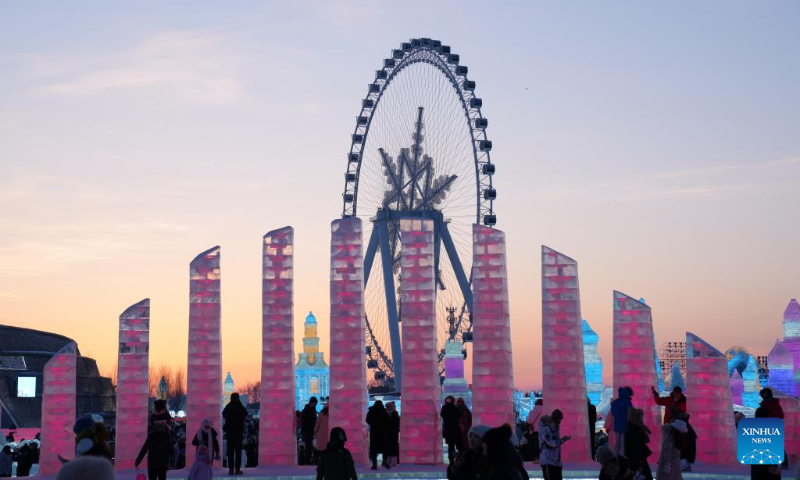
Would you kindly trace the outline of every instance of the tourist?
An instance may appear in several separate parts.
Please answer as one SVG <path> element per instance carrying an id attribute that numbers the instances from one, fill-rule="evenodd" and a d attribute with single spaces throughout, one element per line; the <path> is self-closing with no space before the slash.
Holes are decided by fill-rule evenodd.
<path id="1" fill-rule="evenodd" d="M 150 425 L 147 437 L 135 461 L 135 467 L 138 468 L 143 459 L 147 455 L 148 480 L 165 480 L 167 477 L 167 472 L 173 447 L 169 431 L 164 423 L 154 423 Z"/>
<path id="2" fill-rule="evenodd" d="M 396 404 L 393 400 L 386 404 L 387 411 L 389 415 L 389 427 L 387 440 L 386 453 L 387 459 L 386 463 L 389 467 L 398 465 L 399 461 L 399 445 L 400 423 L 400 417 L 397 411 Z"/>
<path id="3" fill-rule="evenodd" d="M 621 480 L 629 478 L 632 478 L 627 467 L 626 468 L 620 458 L 615 455 L 611 449 L 604 445 L 597 448 L 596 455 L 597 461 L 601 464 L 601 468 L 599 476 L 599 480 Z"/>
<path id="4" fill-rule="evenodd" d="M 80 457 L 63 464 L 54 480 L 115 480 L 114 468 L 108 459 L 96 456 L 86 456 Z"/>
<path id="5" fill-rule="evenodd" d="M 0 451 L 0 477 L 12 477 L 13 456 L 10 444 L 5 444 Z"/>
<path id="6" fill-rule="evenodd" d="M 247 439 L 244 446 L 246 455 L 246 468 L 254 468 L 258 466 L 258 438 L 256 434 L 247 435 Z"/>
<path id="7" fill-rule="evenodd" d="M 780 465 L 750 464 L 751 476 L 751 480 L 779 480 L 781 477 L 781 472 Z M 766 407 L 760 406 L 755 412 L 755 418 L 767 418 L 771 417 L 771 411 Z M 784 450 L 784 456 L 787 454 Z"/>
<path id="8" fill-rule="evenodd" d="M 468 434 L 472 426 L 472 413 L 466 404 L 464 398 L 460 397 L 456 401 L 456 405 L 461 413 L 461 417 L 459 419 L 459 425 L 461 433 L 461 444 L 464 449 L 469 444 L 468 439 Z"/>
<path id="9" fill-rule="evenodd" d="M 75 456 L 99 456 L 110 460 L 114 457 L 108 442 L 110 438 L 110 434 L 102 421 L 102 417 L 96 416 L 88 416 L 77 419 L 73 430 L 76 434 L 76 445 Z"/>
<path id="10" fill-rule="evenodd" d="M 688 432 L 688 428 L 683 420 L 675 419 L 670 423 L 662 426 L 662 442 L 656 477 L 659 480 L 682 480 L 682 475 L 680 465 L 680 450 L 685 447 L 681 443 L 682 436 L 679 434 L 684 434 Z"/>
<path id="11" fill-rule="evenodd" d="M 196 433 L 191 442 L 199 450 L 201 446 L 206 446 L 209 458 L 209 466 L 215 460 L 220 460 L 220 448 L 217 431 L 213 427 L 213 423 L 211 419 L 207 418 L 201 421 L 201 426 Z"/>
<path id="12" fill-rule="evenodd" d="M 368 410 L 366 418 L 366 422 L 369 426 L 369 456 L 372 463 L 371 470 L 377 470 L 377 458 L 379 454 L 383 455 L 382 465 L 387 469 L 391 468 L 386 461 L 386 447 L 389 435 L 390 417 L 381 400 L 377 400 Z"/>
<path id="13" fill-rule="evenodd" d="M 596 406 L 592 404 L 591 399 L 587 398 L 588 417 L 589 423 L 589 433 L 590 451 L 592 460 L 595 460 L 596 450 L 596 432 L 595 428 L 597 420 L 597 413 Z"/>
<path id="14" fill-rule="evenodd" d="M 560 424 L 563 419 L 563 414 L 560 410 L 555 409 L 550 416 L 546 415 L 542 416 L 539 427 L 538 433 L 539 437 L 540 451 L 539 459 L 543 474 L 545 480 L 562 480 L 561 445 L 570 440 L 571 436 L 560 436 Z"/>
<path id="15" fill-rule="evenodd" d="M 452 396 L 447 396 L 440 412 L 440 416 L 442 419 L 442 434 L 448 447 L 448 458 L 449 464 L 453 463 L 456 451 L 460 452 L 463 448 L 460 427 L 460 423 L 461 411 L 455 405 L 455 398 Z"/>
<path id="16" fill-rule="evenodd" d="M 17 470 L 16 473 L 17 477 L 25 477 L 29 476 L 33 465 L 39 462 L 39 443 L 32 441 L 30 441 L 23 444 L 18 450 Z"/>
<path id="17" fill-rule="evenodd" d="M 163 399 L 158 399 L 154 401 L 154 410 L 150 415 L 148 424 L 161 423 L 167 426 L 167 429 L 171 431 L 173 427 L 173 420 L 171 415 L 167 409 L 167 402 Z"/>
<path id="18" fill-rule="evenodd" d="M 655 387 L 651 387 L 654 400 L 656 404 L 665 407 L 663 422 L 665 425 L 670 423 L 672 419 L 671 415 L 671 411 L 669 407 L 673 406 L 680 412 L 686 412 L 686 397 L 683 395 L 681 387 L 675 386 L 669 396 L 665 397 L 661 397 Z"/>
<path id="19" fill-rule="evenodd" d="M 646 459 L 653 453 L 648 446 L 650 439 L 650 431 L 643 421 L 644 414 L 643 410 L 634 408 L 628 409 L 627 428 L 624 437 L 624 451 L 630 469 L 635 472 L 639 472 L 644 479 L 649 480 L 653 479 L 652 472 Z"/>
<path id="20" fill-rule="evenodd" d="M 233 392 L 230 397 L 230 401 L 225 407 L 222 412 L 222 416 L 224 420 L 223 429 L 226 435 L 227 443 L 227 447 L 226 452 L 229 475 L 239 475 L 243 474 L 241 469 L 242 461 L 243 436 L 247 417 L 247 410 L 242 404 L 238 393 Z"/>
<path id="21" fill-rule="evenodd" d="M 212 465 L 213 461 L 209 454 L 209 449 L 207 445 L 203 444 L 197 448 L 194 461 L 188 473 L 188 480 L 211 480 L 213 477 Z"/>
<path id="22" fill-rule="evenodd" d="M 314 431 L 316 425 L 317 413 L 316 407 L 318 403 L 317 397 L 312 396 L 304 407 L 301 413 L 300 430 L 304 447 L 302 463 L 300 464 L 312 464 Z"/>
<path id="23" fill-rule="evenodd" d="M 681 420 L 686 424 L 687 430 L 685 434 L 681 433 L 681 442 L 682 446 L 680 455 L 681 461 L 681 471 L 692 471 L 692 465 L 696 461 L 697 439 L 697 435 L 690 422 L 689 423 L 690 415 L 685 412 L 676 412 L 674 418 Z"/>
<path id="24" fill-rule="evenodd" d="M 326 449 L 321 453 L 317 468 L 317 480 L 357 480 L 357 476 L 352 455 L 345 447 L 347 439 L 345 431 L 340 427 L 334 427 L 330 432 L 330 439 Z"/>
<path id="25" fill-rule="evenodd" d="M 537 431 L 538 423 L 543 412 L 543 399 L 539 398 L 535 400 L 533 409 L 530 411 L 526 420 L 529 426 L 529 429 L 533 431 Z"/>
<path id="26" fill-rule="evenodd" d="M 502 426 L 491 429 L 486 432 L 483 437 L 486 453 L 486 468 L 485 473 L 481 478 L 487 480 L 527 480 L 529 477 L 524 467 L 522 458 L 515 448 L 511 441 L 513 432 L 511 428 L 507 423 Z"/>
<path id="27" fill-rule="evenodd" d="M 468 448 L 463 453 L 456 456 L 453 464 L 449 465 L 447 470 L 448 476 L 448 480 L 477 480 L 481 478 L 481 473 L 486 470 L 486 459 L 484 451 L 483 437 L 491 428 L 484 425 L 479 425 L 471 428 L 468 434 Z"/>
<path id="28" fill-rule="evenodd" d="M 614 454 L 618 456 L 625 456 L 624 447 L 624 435 L 627 427 L 628 409 L 632 407 L 631 394 L 632 390 L 628 387 L 618 387 L 618 398 L 612 401 L 610 405 L 610 413 L 612 417 L 614 437 Z"/>
<path id="29" fill-rule="evenodd" d="M 315 424 L 314 434 L 316 439 L 315 442 L 315 446 L 316 450 L 320 451 L 325 449 L 327 445 L 329 436 L 329 409 L 328 404 L 324 404 Z"/>
<path id="30" fill-rule="evenodd" d="M 774 397 L 771 388 L 764 388 L 759 392 L 761 399 L 760 406 L 768 410 L 770 416 L 768 417 L 784 419 L 784 413 L 779 399 Z"/>

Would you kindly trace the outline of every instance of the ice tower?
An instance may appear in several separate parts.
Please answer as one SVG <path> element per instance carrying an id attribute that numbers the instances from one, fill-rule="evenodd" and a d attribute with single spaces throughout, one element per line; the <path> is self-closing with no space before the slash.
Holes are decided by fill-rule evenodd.
<path id="1" fill-rule="evenodd" d="M 40 452 L 39 471 L 40 475 L 55 475 L 62 465 L 59 456 L 69 460 L 75 457 L 75 436 L 72 431 L 76 418 L 76 361 L 77 347 L 75 343 L 71 342 L 58 351 L 44 366 L 43 377 L 41 448 Z"/>
<path id="2" fill-rule="evenodd" d="M 330 370 L 324 359 L 324 354 L 319 351 L 318 322 L 313 313 L 309 312 L 304 323 L 303 352 L 298 354 L 298 358 L 295 368 L 295 408 L 300 411 L 311 396 L 324 397 L 329 397 Z"/>
<path id="3" fill-rule="evenodd" d="M 783 340 L 777 339 L 773 348 L 768 355 L 769 377 L 769 387 L 780 391 L 791 396 L 795 396 L 794 371 L 794 366 L 793 359 L 790 352 L 785 346 Z"/>
<path id="4" fill-rule="evenodd" d="M 216 246 L 200 254 L 190 263 L 190 309 L 188 345 L 187 390 L 187 432 L 197 432 L 203 419 L 212 419 L 215 428 L 220 429 L 221 409 L 222 368 L 221 363 L 221 314 L 220 281 L 220 247 Z"/>
<path id="5" fill-rule="evenodd" d="M 506 262 L 505 233 L 499 230 L 480 225 L 474 223 L 473 228 L 473 362 L 473 405 L 476 425 L 481 424 L 497 426 L 507 423 L 514 426 L 514 394 L 507 269 Z"/>
<path id="6" fill-rule="evenodd" d="M 652 387 L 657 385 L 656 364 L 653 353 L 655 349 L 651 308 L 645 304 L 618 291 L 613 291 L 613 383 L 614 391 L 626 386 L 633 388 L 635 406 L 644 411 L 644 422 L 651 432 L 650 448 L 655 459 L 660 449 L 660 441 L 661 409 L 651 399 L 649 393 Z"/>
<path id="7" fill-rule="evenodd" d="M 286 227 L 268 232 L 263 238 L 262 249 L 262 358 L 259 436 L 259 465 L 296 465 L 296 438 L 294 434 L 294 413 L 295 407 L 294 390 L 294 331 L 293 300 L 293 227 Z"/>
<path id="8" fill-rule="evenodd" d="M 401 271 L 400 296 L 401 300 L 403 349 L 403 379 L 401 389 L 403 415 L 401 424 L 400 449 L 403 453 L 404 463 L 417 464 L 437 464 L 442 462 L 441 428 L 439 418 L 440 400 L 440 389 L 438 368 L 435 299 L 435 285 L 433 265 L 434 224 L 432 220 L 402 219 L 400 225 L 401 255 L 400 259 Z"/>
<path id="9" fill-rule="evenodd" d="M 783 340 L 785 348 L 788 350 L 792 357 L 794 371 L 800 371 L 800 303 L 795 299 L 791 299 L 785 310 L 784 315 L 783 328 L 784 336 Z M 795 382 L 795 393 L 800 390 Z"/>
<path id="10" fill-rule="evenodd" d="M 692 424 L 697 434 L 697 444 L 703 446 L 697 450 L 697 462 L 715 465 L 728 465 L 736 454 L 736 433 L 732 413 L 731 393 L 727 363 L 725 355 L 692 333 L 686 332 L 687 387 L 690 393 L 687 397 L 687 410 L 692 419 Z"/>
<path id="11" fill-rule="evenodd" d="M 670 383 L 669 388 L 670 392 L 675 387 L 680 387 L 685 395 L 686 392 L 686 386 L 685 381 L 681 372 L 680 366 L 678 362 L 675 362 L 671 368 L 670 377 Z"/>
<path id="12" fill-rule="evenodd" d="M 730 382 L 731 400 L 734 405 L 738 405 L 743 406 L 743 396 L 744 386 L 743 379 L 741 375 L 738 370 L 734 369 L 733 374 L 729 378 Z"/>
<path id="13" fill-rule="evenodd" d="M 235 392 L 235 386 L 234 381 L 230 372 L 227 372 L 225 379 L 223 383 L 223 393 L 221 403 L 223 408 L 230 402 L 231 394 Z"/>
<path id="14" fill-rule="evenodd" d="M 119 317 L 118 379 L 116 428 L 115 469 L 119 471 L 133 469 L 135 460 L 147 436 L 147 424 L 141 420 L 148 417 L 149 399 L 148 395 L 149 377 L 149 339 L 150 299 L 145 299 L 128 307 Z"/>
<path id="15" fill-rule="evenodd" d="M 330 399 L 329 428 L 342 427 L 346 432 L 348 439 L 347 443 L 356 463 L 367 464 L 367 444 L 365 414 L 367 407 L 365 344 L 364 332 L 365 328 L 363 259 L 362 246 L 362 224 L 360 218 L 353 217 L 334 220 L 331 225 L 330 296 Z"/>
<path id="16" fill-rule="evenodd" d="M 590 460 L 589 448 L 586 380 L 584 367 L 580 301 L 577 265 L 576 261 L 546 246 L 542 246 L 542 350 L 544 411 L 548 413 L 559 408 L 565 414 L 561 426 L 562 435 L 572 435 L 572 440 L 564 444 L 561 458 L 566 462 L 585 462 Z"/>
<path id="17" fill-rule="evenodd" d="M 464 399 L 470 409 L 472 409 L 471 395 L 464 374 L 464 363 L 463 344 L 460 340 L 454 339 L 449 339 L 445 345 L 444 365 L 445 373 L 445 379 L 441 389 L 444 396 L 451 395 L 456 398 L 460 397 Z"/>
<path id="18" fill-rule="evenodd" d="M 582 319 L 582 329 L 584 360 L 584 367 L 587 384 L 587 394 L 593 405 L 597 406 L 599 404 L 601 395 L 603 390 L 602 376 L 603 368 L 602 360 L 599 358 L 597 350 L 599 338 L 597 334 L 591 327 L 586 319 Z"/>
<path id="19" fill-rule="evenodd" d="M 761 388 L 759 381 L 757 360 L 753 355 L 749 355 L 746 367 L 742 374 L 743 382 L 743 390 L 742 399 L 744 407 L 753 408 L 758 408 L 760 401 L 759 393 Z"/>

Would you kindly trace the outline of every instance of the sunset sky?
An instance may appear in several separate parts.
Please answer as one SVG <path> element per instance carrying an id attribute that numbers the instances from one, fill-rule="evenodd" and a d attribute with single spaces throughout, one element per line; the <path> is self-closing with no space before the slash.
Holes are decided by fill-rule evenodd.
<path id="1" fill-rule="evenodd" d="M 451 45 L 477 84 L 494 145 L 497 227 L 506 231 L 516 387 L 528 389 L 541 386 L 540 247 L 544 244 L 578 260 L 583 313 L 599 335 L 605 380 L 611 381 L 612 289 L 645 299 L 652 308 L 657 342 L 682 340 L 688 329 L 720 349 L 742 344 L 756 354 L 766 354 L 781 332 L 782 311 L 800 291 L 800 2 L 778 0 L 769 2 L 470 2 L 0 2 L 0 287 L 0 323 L 51 331 L 69 336 L 108 373 L 116 361 L 118 316 L 126 307 L 148 296 L 152 302 L 151 363 L 186 367 L 188 317 L 188 264 L 200 251 L 221 244 L 224 368 L 240 383 L 260 377 L 260 245 L 265 232 L 287 225 L 295 227 L 295 312 L 297 351 L 305 315 L 313 309 L 321 325 L 321 350 L 328 352 L 328 290 L 330 222 L 341 213 L 341 192 L 353 125 L 367 85 L 392 49 L 412 37 L 432 37 Z"/>

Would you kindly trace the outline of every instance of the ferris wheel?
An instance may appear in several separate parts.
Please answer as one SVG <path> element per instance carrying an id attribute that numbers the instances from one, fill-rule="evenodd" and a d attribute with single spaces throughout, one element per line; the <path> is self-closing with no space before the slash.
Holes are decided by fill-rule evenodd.
<path id="1" fill-rule="evenodd" d="M 436 39 L 420 38 L 405 42 L 386 59 L 369 85 L 352 135 L 344 186 L 342 217 L 362 217 L 366 244 L 364 259 L 367 365 L 373 372 L 374 381 L 389 390 L 401 390 L 402 342 L 400 324 L 402 317 L 398 298 L 400 289 L 400 218 L 421 218 L 434 222 L 434 270 L 436 274 L 436 313 L 441 374 L 445 342 L 449 339 L 471 340 L 472 277 L 472 223 L 492 226 L 497 222 L 493 207 L 496 191 L 492 183 L 495 167 L 490 158 L 492 143 L 486 136 L 488 121 L 481 113 L 482 99 L 475 95 L 475 81 L 468 78 L 468 67 L 460 64 L 460 56 Z"/>

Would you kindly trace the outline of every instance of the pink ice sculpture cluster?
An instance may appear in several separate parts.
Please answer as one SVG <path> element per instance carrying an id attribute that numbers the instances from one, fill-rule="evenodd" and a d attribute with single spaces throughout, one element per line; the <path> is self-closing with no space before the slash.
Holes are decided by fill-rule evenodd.
<path id="1" fill-rule="evenodd" d="M 119 317 L 118 379 L 116 425 L 115 470 L 122 471 L 133 469 L 135 460 L 147 436 L 147 424 L 143 419 L 148 419 L 149 393 L 149 343 L 150 299 L 145 299 L 128 307 Z"/>
<path id="2" fill-rule="evenodd" d="M 499 425 L 506 423 L 514 426 L 514 390 L 508 288 L 505 241 L 505 233 L 499 230 L 475 224 L 473 228 L 473 350 L 473 407 L 475 411 L 474 424 Z"/>
<path id="3" fill-rule="evenodd" d="M 296 461 L 296 437 L 294 429 L 294 339 L 293 316 L 293 230 L 291 226 L 267 233 L 263 238 L 262 293 L 262 340 L 261 403 L 259 455 L 259 465 L 294 465 Z"/>
<path id="4" fill-rule="evenodd" d="M 795 299 L 791 299 L 784 312 L 783 329 L 783 339 L 784 345 L 792 357 L 793 372 L 800 372 L 800 303 Z M 793 392 L 786 392 L 784 393 L 796 395 L 800 394 L 800 385 L 797 384 L 793 374 Z M 773 367 L 770 363 L 770 369 Z"/>
<path id="5" fill-rule="evenodd" d="M 613 296 L 613 379 L 614 391 L 621 387 L 631 387 L 634 392 L 634 406 L 644 411 L 644 423 L 651 430 L 649 447 L 653 453 L 653 458 L 657 458 L 660 447 L 660 434 L 661 416 L 660 407 L 653 402 L 650 393 L 651 389 L 658 386 L 654 350 L 655 350 L 651 308 L 644 303 L 615 290 Z"/>
<path id="6" fill-rule="evenodd" d="M 434 262 L 433 252 L 434 244 L 434 225 L 432 220 L 409 219 L 400 221 L 401 239 L 401 301 L 403 348 L 403 379 L 401 389 L 403 404 L 403 417 L 401 425 L 400 446 L 405 463 L 416 464 L 441 464 L 442 456 L 441 428 L 439 420 L 440 392 L 437 351 Z"/>
<path id="7" fill-rule="evenodd" d="M 204 418 L 212 420 L 217 429 L 220 425 L 222 396 L 221 391 L 222 381 L 221 332 L 220 248 L 216 246 L 196 256 L 190 265 L 190 309 L 188 345 L 187 390 L 187 437 L 195 434 Z"/>
<path id="8" fill-rule="evenodd" d="M 732 414 L 733 410 L 727 362 L 725 355 L 694 334 L 686 332 L 687 389 L 690 393 L 687 399 L 687 410 L 691 417 L 692 424 L 697 434 L 697 446 L 703 446 L 697 449 L 697 462 L 713 465 L 729 465 L 736 454 L 736 432 Z"/>
<path id="9" fill-rule="evenodd" d="M 577 462 L 590 461 L 588 431 L 587 393 L 584 367 L 580 301 L 577 266 L 576 261 L 548 247 L 542 246 L 542 322 L 543 390 L 545 412 L 549 413 L 557 407 L 565 415 L 560 428 L 562 435 L 571 435 L 573 439 L 562 446 L 562 459 L 566 462 Z"/>
<path id="10" fill-rule="evenodd" d="M 43 475 L 53 475 L 57 473 L 61 465 L 59 458 L 73 459 L 75 450 L 75 439 L 72 429 L 75 421 L 76 407 L 76 363 L 77 347 L 75 343 L 69 343 L 54 355 L 45 365 L 43 373 L 43 393 L 41 443 L 39 471 Z"/>
<path id="11" fill-rule="evenodd" d="M 769 387 L 776 390 L 791 396 L 796 395 L 794 377 L 794 361 L 790 352 L 786 347 L 784 341 L 778 338 L 768 355 L 769 377 Z"/>
<path id="12" fill-rule="evenodd" d="M 348 446 L 356 463 L 367 464 L 367 444 L 365 415 L 367 408 L 365 345 L 364 281 L 361 219 L 353 217 L 334 220 L 331 225 L 330 300 L 330 346 L 331 354 L 330 377 L 330 401 L 329 428 L 342 427 L 347 434 Z"/>

